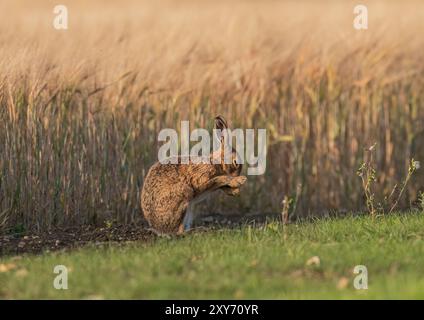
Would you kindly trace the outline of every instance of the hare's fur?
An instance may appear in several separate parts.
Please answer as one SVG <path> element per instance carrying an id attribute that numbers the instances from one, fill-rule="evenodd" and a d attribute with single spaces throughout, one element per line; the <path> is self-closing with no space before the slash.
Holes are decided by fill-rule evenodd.
<path id="1" fill-rule="evenodd" d="M 180 156 L 176 164 L 162 164 L 158 162 L 151 167 L 145 178 L 141 196 L 141 201 L 143 213 L 151 228 L 162 234 L 169 234 L 182 233 L 186 229 L 190 227 L 193 216 L 192 206 L 206 195 L 220 189 L 229 195 L 234 196 L 240 194 L 240 188 L 248 178 L 240 175 L 241 169 L 241 165 L 237 164 L 232 165 L 205 163 L 194 163 L 190 161 L 189 164 L 183 164 Z M 226 121 L 221 117 L 216 117 L 216 125 L 219 129 L 221 124 L 226 129 Z M 234 159 L 237 157 L 236 151 L 232 150 Z"/>
<path id="2" fill-rule="evenodd" d="M 150 169 L 145 180 L 142 192 L 142 207 L 145 217 L 152 228 L 162 233 L 180 233 L 184 231 L 184 227 L 183 222 L 185 214 L 191 202 L 205 193 L 209 193 L 224 187 L 223 191 L 229 194 L 239 194 L 238 188 L 246 181 L 246 177 L 242 176 L 234 176 L 221 175 L 216 169 L 214 165 L 206 164 L 164 164 L 156 163 Z M 189 211 L 191 215 L 193 211 Z"/>

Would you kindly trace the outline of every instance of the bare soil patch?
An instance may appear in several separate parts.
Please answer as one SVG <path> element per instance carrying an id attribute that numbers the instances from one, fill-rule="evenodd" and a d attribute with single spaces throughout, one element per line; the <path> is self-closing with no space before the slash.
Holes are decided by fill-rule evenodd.
<path id="1" fill-rule="evenodd" d="M 89 244 L 94 245 L 101 245 L 109 243 L 114 243 L 118 244 L 123 243 L 139 241 L 144 242 L 154 241 L 158 236 L 150 230 L 145 222 L 141 222 L 136 224 L 120 225 L 96 227 L 92 226 L 84 226 L 64 228 L 56 228 L 46 232 L 29 232 L 13 234 L 0 235 L 0 256 L 8 255 L 33 254 L 38 254 L 42 252 L 73 249 L 85 246 Z M 261 224 L 268 218 L 273 216 L 260 214 L 247 216 L 235 215 L 214 215 L 197 218 L 193 232 L 198 232 L 220 228 L 231 228 L 239 226 L 246 223 L 253 224 Z"/>

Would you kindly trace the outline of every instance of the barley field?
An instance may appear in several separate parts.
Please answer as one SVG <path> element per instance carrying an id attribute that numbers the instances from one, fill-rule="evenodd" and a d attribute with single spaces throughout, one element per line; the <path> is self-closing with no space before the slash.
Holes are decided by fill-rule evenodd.
<path id="1" fill-rule="evenodd" d="M 377 197 L 386 194 L 405 176 L 411 158 L 424 160 L 424 68 L 423 51 L 424 3 L 420 1 L 363 1 L 369 8 L 369 30 L 355 30 L 352 25 L 354 1 L 255 1 L 251 0 L 115 1 L 69 1 L 69 30 L 53 29 L 53 9 L 58 1 L 2 0 L 0 4 L 0 226 L 1 232 L 16 228 L 45 230 L 54 226 L 101 223 L 108 221 L 131 223 L 141 218 L 140 193 L 147 170 L 157 158 L 157 133 L 164 128 L 179 128 L 179 120 L 190 120 L 192 128 L 212 128 L 212 118 L 222 113 L 235 128 L 266 128 L 268 133 L 267 171 L 263 176 L 250 177 L 241 197 L 232 202 L 224 195 L 211 198 L 197 210 L 216 213 L 279 213 L 283 197 L 297 197 L 296 216 L 323 215 L 336 211 L 361 210 L 365 207 L 361 182 L 356 173 L 364 157 L 364 149 L 376 143 Z M 409 206 L 416 198 L 424 178 L 418 171 L 399 206 Z"/>

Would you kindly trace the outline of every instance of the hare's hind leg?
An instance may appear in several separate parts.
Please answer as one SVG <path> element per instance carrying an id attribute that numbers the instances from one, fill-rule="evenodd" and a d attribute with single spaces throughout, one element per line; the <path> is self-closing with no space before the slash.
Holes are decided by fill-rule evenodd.
<path id="1" fill-rule="evenodd" d="M 194 206 L 193 203 L 190 203 L 187 208 L 183 221 L 184 231 L 187 231 L 191 229 L 194 217 L 193 206 Z"/>
<path id="2" fill-rule="evenodd" d="M 180 235 L 184 233 L 185 229 L 185 227 L 184 227 L 187 214 L 188 210 L 189 212 L 190 205 L 189 201 L 184 201 L 177 210 L 176 215 L 177 216 L 179 221 L 178 224 L 177 235 Z"/>

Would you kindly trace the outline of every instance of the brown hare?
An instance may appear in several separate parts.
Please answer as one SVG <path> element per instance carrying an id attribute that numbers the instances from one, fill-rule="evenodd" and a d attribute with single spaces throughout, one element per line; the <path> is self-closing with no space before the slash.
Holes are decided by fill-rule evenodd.
<path id="1" fill-rule="evenodd" d="M 240 188 L 248 178 L 240 176 L 242 165 L 237 162 L 238 156 L 235 149 L 229 150 L 225 143 L 228 139 L 224 139 L 224 129 L 228 129 L 227 123 L 222 116 L 216 116 L 215 121 L 215 128 L 220 130 L 219 138 L 221 142 L 220 149 L 211 154 L 208 163 L 193 163 L 193 157 L 188 164 L 181 164 L 182 157 L 178 156 L 178 164 L 163 164 L 156 162 L 150 169 L 145 178 L 141 196 L 141 204 L 144 215 L 151 228 L 158 234 L 180 234 L 190 228 L 193 218 L 192 206 L 210 193 L 220 189 L 227 194 L 234 196 L 240 194 Z M 231 164 L 224 163 L 224 148 L 231 152 Z"/>

